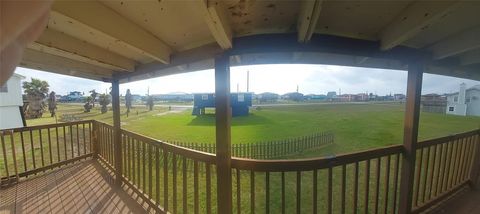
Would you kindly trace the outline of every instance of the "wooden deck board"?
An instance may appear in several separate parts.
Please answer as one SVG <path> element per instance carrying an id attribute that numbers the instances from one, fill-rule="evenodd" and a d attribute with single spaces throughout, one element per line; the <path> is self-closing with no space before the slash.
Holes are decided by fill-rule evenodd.
<path id="1" fill-rule="evenodd" d="M 113 185 L 113 181 L 111 177 L 112 173 L 106 170 L 101 164 L 94 160 L 86 161 L 58 169 L 43 175 L 34 176 L 15 185 L 0 190 L 0 213 L 89 213 L 144 213 L 151 212 L 154 210 L 143 207 L 136 199 L 135 201 L 136 196 L 124 186 L 123 188 L 118 188 Z"/>

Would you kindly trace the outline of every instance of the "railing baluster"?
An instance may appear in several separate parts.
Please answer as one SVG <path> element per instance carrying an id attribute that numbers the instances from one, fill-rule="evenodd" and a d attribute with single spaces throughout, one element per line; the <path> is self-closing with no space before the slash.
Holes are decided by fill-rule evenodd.
<path id="1" fill-rule="evenodd" d="M 266 214 L 269 214 L 270 212 L 270 172 L 267 171 L 265 175 L 265 202 Z"/>
<path id="2" fill-rule="evenodd" d="M 42 131 L 43 130 L 39 129 L 39 139 L 40 147 L 41 155 L 41 159 L 42 167 L 45 166 L 44 159 L 43 141 L 42 138 Z"/>
<path id="3" fill-rule="evenodd" d="M 157 205 L 161 204 L 160 203 L 160 166 L 160 151 L 159 153 L 160 148 L 158 146 L 154 146 L 155 154 L 155 168 L 156 166 L 155 173 L 155 190 L 156 196 L 155 200 Z M 129 166 L 130 168 L 130 165 Z"/>
<path id="4" fill-rule="evenodd" d="M 187 170 L 186 157 L 184 156 L 182 160 L 182 180 L 183 180 L 182 184 L 183 208 L 183 213 L 188 213 L 187 210 Z"/>
<path id="5" fill-rule="evenodd" d="M 378 157 L 376 163 L 376 179 L 375 196 L 375 211 L 374 213 L 378 214 L 379 204 L 379 200 L 380 194 L 379 196 L 380 190 L 380 186 L 381 168 L 381 157 Z"/>
<path id="6" fill-rule="evenodd" d="M 205 164 L 206 184 L 206 212 L 207 214 L 211 214 L 212 210 L 211 209 L 211 175 L 210 171 L 211 167 L 210 164 Z"/>
<path id="7" fill-rule="evenodd" d="M 365 161 L 365 170 L 364 175 L 365 173 L 365 179 L 364 183 L 365 187 L 364 206 L 364 213 L 369 213 L 369 203 L 370 181 L 370 159 L 369 159 Z"/>
<path id="8" fill-rule="evenodd" d="M 60 162 L 60 147 L 59 138 L 58 127 L 55 127 L 56 143 L 57 149 L 56 147 L 57 151 L 57 162 Z M 22 142 L 23 140 L 23 134 L 22 136 Z"/>
<path id="9" fill-rule="evenodd" d="M 152 180 L 153 174 L 152 176 L 153 171 L 152 164 L 152 147 L 151 143 L 148 143 L 148 175 L 148 184 L 149 188 L 148 189 L 148 193 L 151 199 L 152 197 L 152 189 L 153 183 L 152 185 Z"/>
<path id="10" fill-rule="evenodd" d="M 49 156 L 50 164 L 53 164 L 53 160 L 52 149 L 51 139 L 50 128 L 47 128 L 48 143 L 49 149 Z"/>
<path id="11" fill-rule="evenodd" d="M 441 157 L 440 161 L 439 170 L 437 187 L 435 192 L 435 196 L 436 196 L 442 193 L 443 186 L 445 173 L 446 166 L 447 162 L 446 163 L 447 155 L 447 149 L 448 144 L 441 144 Z"/>
<path id="12" fill-rule="evenodd" d="M 359 162 L 355 162 L 354 173 L 354 185 L 353 202 L 353 213 L 355 214 L 359 211 L 357 209 L 358 207 L 358 186 L 359 168 Z"/>
<path id="13" fill-rule="evenodd" d="M 250 171 L 250 195 L 251 193 L 250 198 L 251 212 L 249 213 L 254 214 L 255 212 L 255 176 L 254 171 Z M 222 196 L 218 196 L 216 197 L 220 197 Z"/>
<path id="14" fill-rule="evenodd" d="M 194 198 L 194 213 L 197 214 L 199 213 L 199 181 L 198 162 L 196 159 L 194 162 Z"/>
<path id="15" fill-rule="evenodd" d="M 20 137 L 22 148 L 23 159 L 24 167 L 24 172 L 28 171 L 27 163 L 26 158 L 25 144 L 24 139 L 23 131 L 20 131 Z"/>
<path id="16" fill-rule="evenodd" d="M 80 151 L 80 147 L 79 134 L 79 126 L 77 123 L 76 128 L 76 133 L 77 149 L 77 155 L 79 156 L 81 155 Z"/>
<path id="17" fill-rule="evenodd" d="M 330 167 L 328 169 L 328 204 L 327 209 L 329 214 L 331 214 L 333 210 L 333 189 L 333 169 L 334 168 Z"/>
<path id="18" fill-rule="evenodd" d="M 285 174 L 282 170 L 281 175 L 281 202 L 282 214 L 285 214 L 286 207 L 284 206 L 286 206 L 285 195 Z"/>
<path id="19" fill-rule="evenodd" d="M 143 170 L 142 171 L 143 191 L 146 192 L 148 191 L 148 189 L 146 181 L 146 170 L 147 166 L 146 157 L 146 146 L 147 146 L 145 142 L 141 141 L 142 147 L 142 165 L 141 165 Z"/>
<path id="20" fill-rule="evenodd" d="M 420 154 L 419 160 L 417 163 L 416 173 L 414 184 L 416 184 L 415 188 L 414 197 L 414 203 L 413 203 L 415 207 L 418 206 L 419 199 L 420 185 L 422 171 L 423 157 L 423 153 L 424 151 L 422 147 L 421 149 L 417 149 L 417 150 Z"/>
<path id="21" fill-rule="evenodd" d="M 240 214 L 241 214 L 241 185 L 240 180 L 241 182 L 240 177 L 240 171 L 237 167 L 236 172 L 236 176 L 237 190 L 236 188 L 237 194 L 237 213 Z"/>
<path id="22" fill-rule="evenodd" d="M 463 172 L 463 167 L 465 159 L 465 146 L 467 139 L 465 138 L 463 138 L 460 147 L 460 158 L 457 172 L 456 177 L 456 182 L 454 183 L 459 184 L 461 181 L 461 175 Z"/>
<path id="23" fill-rule="evenodd" d="M 391 161 L 391 157 L 389 154 L 387 157 L 387 161 L 385 167 L 385 175 L 384 192 L 384 213 L 387 214 L 388 212 L 388 201 L 389 197 L 390 181 L 390 173 Z"/>
<path id="24" fill-rule="evenodd" d="M 20 181 L 19 180 L 19 176 L 17 160 L 16 153 L 16 149 L 14 139 L 13 133 L 14 134 L 13 130 L 11 130 L 10 133 L 10 138 L 12 150 L 12 154 L 14 166 L 14 170 L 16 178 L 16 182 Z"/>
<path id="25" fill-rule="evenodd" d="M 164 149 L 162 150 L 163 154 L 163 165 L 164 183 L 164 211 L 167 212 L 169 211 L 168 206 L 168 186 L 169 188 L 168 181 L 168 152 Z"/>
<path id="26" fill-rule="evenodd" d="M 313 181 L 312 179 L 313 185 L 312 189 L 313 195 L 312 203 L 313 205 L 313 213 L 317 213 L 317 201 L 318 188 L 317 184 L 318 176 L 318 172 L 317 170 L 313 170 Z"/>
<path id="27" fill-rule="evenodd" d="M 346 172 L 347 166 L 348 165 L 344 164 L 342 166 L 342 174 L 341 195 L 341 213 L 344 214 L 346 211 L 346 178 L 347 170 Z M 316 204 L 316 201 L 315 202 Z"/>
<path id="28" fill-rule="evenodd" d="M 301 171 L 297 171 L 296 176 L 296 213 L 299 214 L 301 213 Z"/>
<path id="29" fill-rule="evenodd" d="M 398 191 L 397 193 L 398 187 L 398 183 L 400 164 L 400 154 L 397 154 L 396 156 L 394 174 L 394 187 L 392 205 L 393 203 L 391 213 L 395 214 L 397 210 L 397 199 Z"/>
<path id="30" fill-rule="evenodd" d="M 172 162 L 173 184 L 172 189 L 173 187 L 173 213 L 177 213 L 177 167 L 176 154 L 174 153 L 172 153 Z"/>
<path id="31" fill-rule="evenodd" d="M 67 144 L 66 130 L 66 126 L 61 127 L 63 128 L 63 134 L 64 150 L 64 156 L 65 154 L 64 158 L 66 158 L 63 160 L 67 160 L 68 159 Z"/>
<path id="32" fill-rule="evenodd" d="M 86 145 L 86 140 L 85 127 L 85 123 L 82 123 L 82 127 L 83 139 L 83 151 L 84 153 L 82 154 L 87 154 Z M 123 150 L 124 152 L 124 149 Z"/>
<path id="33" fill-rule="evenodd" d="M 4 134 L 5 134 L 4 131 L 0 131 L 0 136 L 2 147 L 3 154 L 4 160 L 4 164 L 5 168 L 6 176 L 8 180 L 6 181 L 10 182 L 10 177 L 8 163 L 8 159 L 6 149 Z"/>
<path id="34" fill-rule="evenodd" d="M 71 124 L 69 127 L 70 129 L 70 133 L 68 134 L 70 134 L 71 150 L 71 158 L 75 157 L 74 156 L 74 148 L 73 133 L 73 129 Z"/>
<path id="35" fill-rule="evenodd" d="M 434 145 L 433 148 L 432 167 L 430 173 L 430 177 L 429 184 L 430 186 L 428 194 L 427 200 L 430 200 L 431 198 L 432 192 L 434 185 L 434 176 L 436 167 L 435 167 L 437 160 L 436 158 L 437 154 L 437 150 L 438 146 L 436 145 Z"/>
<path id="36" fill-rule="evenodd" d="M 427 147 L 426 152 L 426 162 L 424 171 L 423 184 L 422 198 L 421 203 L 423 203 L 425 202 L 425 198 L 427 187 L 427 182 L 429 169 L 430 159 L 430 147 Z"/>

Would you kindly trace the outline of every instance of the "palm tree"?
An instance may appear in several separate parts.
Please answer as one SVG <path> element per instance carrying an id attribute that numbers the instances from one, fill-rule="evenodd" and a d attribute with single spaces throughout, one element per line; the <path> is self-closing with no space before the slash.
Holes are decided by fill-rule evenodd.
<path id="1" fill-rule="evenodd" d="M 95 90 L 90 90 L 92 91 L 88 91 L 90 92 L 90 96 L 92 99 L 91 98 L 92 107 L 95 107 L 95 101 L 98 94 Z"/>
<path id="2" fill-rule="evenodd" d="M 23 88 L 26 95 L 26 97 L 28 104 L 25 110 L 25 114 L 26 118 L 37 118 L 42 117 L 45 105 L 44 100 L 47 97 L 49 89 L 49 85 L 46 81 L 38 80 L 40 79 L 31 78 L 31 82 L 24 82 L 23 84 Z"/>
<path id="3" fill-rule="evenodd" d="M 130 90 L 131 89 L 127 89 L 125 97 L 125 101 L 127 110 L 127 117 L 130 111 L 131 106 L 132 108 L 132 96 Z"/>
<path id="4" fill-rule="evenodd" d="M 57 106 L 56 98 L 55 94 L 56 95 L 54 91 L 53 91 L 49 94 L 48 103 L 48 108 L 51 114 L 51 117 L 54 117 L 56 113 L 55 110 L 56 112 Z"/>
<path id="5" fill-rule="evenodd" d="M 90 97 L 86 97 L 84 107 L 84 112 L 86 113 L 91 111 L 89 110 L 91 110 L 93 106 L 92 105 L 92 98 L 93 100 L 92 96 L 88 96 Z"/>
<path id="6" fill-rule="evenodd" d="M 110 96 L 107 94 L 102 94 L 100 95 L 99 96 L 99 103 L 102 107 L 101 108 L 101 112 L 102 114 L 107 112 L 108 110 L 107 106 L 110 104 L 111 100 L 110 101 Z"/>

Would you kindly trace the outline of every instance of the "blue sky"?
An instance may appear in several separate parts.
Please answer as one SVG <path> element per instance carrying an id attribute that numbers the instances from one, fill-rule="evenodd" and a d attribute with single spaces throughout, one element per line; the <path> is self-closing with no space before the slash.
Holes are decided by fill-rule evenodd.
<path id="1" fill-rule="evenodd" d="M 359 93 L 366 92 L 381 95 L 406 92 L 407 71 L 377 69 L 323 65 L 295 65 L 291 64 L 283 65 L 276 64 L 274 65 L 260 65 L 231 67 L 231 91 L 236 92 L 238 83 L 239 91 L 246 91 L 246 81 L 247 71 L 250 71 L 250 91 L 255 93 L 272 92 L 281 94 L 294 91 L 299 85 L 299 92 L 306 94 L 326 94 L 329 90 L 344 93 Z M 188 73 L 167 76 L 129 83 L 121 84 L 120 90 L 123 95 L 128 88 L 135 94 L 146 94 L 149 88 L 151 94 L 159 94 L 175 92 L 183 92 L 190 93 L 214 91 L 214 73 L 212 69 Z M 79 91 L 87 93 L 93 89 L 103 93 L 110 87 L 110 83 L 106 83 L 23 68 L 17 68 L 16 73 L 26 76 L 29 81 L 31 77 L 46 80 L 50 85 L 50 89 L 59 94 L 66 94 L 70 91 Z M 422 93 L 449 93 L 457 91 L 462 82 L 466 83 L 468 87 L 479 84 L 480 81 L 476 81 L 429 74 L 424 74 L 424 79 Z"/>

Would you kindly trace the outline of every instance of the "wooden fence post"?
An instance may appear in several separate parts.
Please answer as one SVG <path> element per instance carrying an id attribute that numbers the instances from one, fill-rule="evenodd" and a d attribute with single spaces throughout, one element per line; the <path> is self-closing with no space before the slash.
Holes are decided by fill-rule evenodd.
<path id="1" fill-rule="evenodd" d="M 216 148 L 217 170 L 217 201 L 218 213 L 229 214 L 227 213 L 232 213 L 232 188 L 231 165 L 231 119 L 230 96 L 230 75 L 229 56 L 223 54 L 215 57 L 215 108 L 216 120 Z"/>
<path id="2" fill-rule="evenodd" d="M 420 106 L 422 83 L 424 67 L 424 63 L 421 61 L 410 61 L 408 67 L 407 97 L 405 113 L 404 126 L 404 143 L 403 141 L 404 150 L 401 173 L 399 208 L 399 214 L 407 214 L 411 213 L 412 209 L 413 188 L 415 173 L 416 151 L 420 110 Z"/>
<path id="3" fill-rule="evenodd" d="M 121 187 L 122 181 L 122 161 L 121 136 L 120 115 L 120 111 L 119 88 L 119 80 L 112 80 L 112 93 L 111 91 L 112 98 L 113 120 L 113 140 L 114 156 L 115 178 L 115 184 Z"/>

